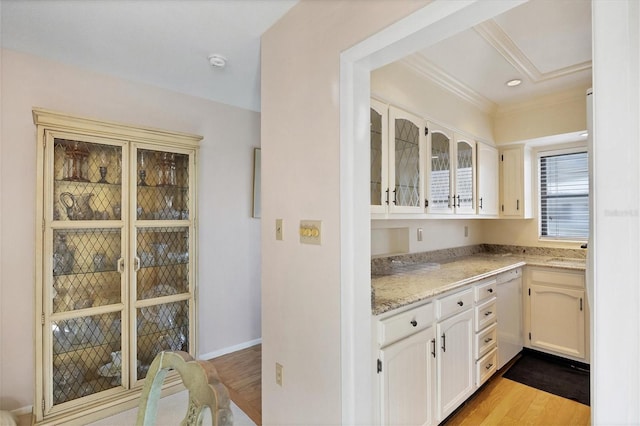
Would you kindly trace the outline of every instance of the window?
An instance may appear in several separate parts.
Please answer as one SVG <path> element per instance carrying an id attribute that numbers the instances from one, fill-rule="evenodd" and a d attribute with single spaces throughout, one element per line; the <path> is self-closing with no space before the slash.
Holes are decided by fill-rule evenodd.
<path id="1" fill-rule="evenodd" d="M 540 222 L 540 237 L 545 238 L 584 240 L 588 239 L 589 225 L 589 190 L 588 167 L 588 154 L 584 150 L 577 152 L 558 151 L 552 152 L 543 152 L 539 154 Z"/>

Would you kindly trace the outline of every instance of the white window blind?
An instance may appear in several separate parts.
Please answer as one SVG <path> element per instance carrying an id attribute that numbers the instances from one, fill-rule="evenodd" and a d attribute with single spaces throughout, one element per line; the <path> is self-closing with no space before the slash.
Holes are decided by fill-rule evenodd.
<path id="1" fill-rule="evenodd" d="M 588 169 L 588 156 L 586 152 L 560 153 L 543 153 L 539 155 L 540 187 L 540 233 L 541 237 L 587 240 L 589 230 L 589 192 Z"/>

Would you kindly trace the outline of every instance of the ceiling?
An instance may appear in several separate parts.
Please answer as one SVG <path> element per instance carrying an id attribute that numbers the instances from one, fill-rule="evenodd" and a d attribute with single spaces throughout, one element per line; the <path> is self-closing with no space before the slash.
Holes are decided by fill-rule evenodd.
<path id="1" fill-rule="evenodd" d="M 94 0 L 90 1 L 70 0 L 1 0 L 2 47 L 24 52 L 133 81 L 148 83 L 159 87 L 256 111 L 260 110 L 260 36 L 295 4 L 297 0 L 150 0 L 139 1 L 123 0 Z M 209 63 L 209 54 L 221 54 L 228 59 L 225 69 L 214 69 Z"/>
<path id="2" fill-rule="evenodd" d="M 1 0 L 2 30 L 2 46 L 88 69 L 255 111 L 260 111 L 260 36 L 295 4 L 297 0 L 49 0 Z M 588 86 L 591 80 L 591 0 L 533 0 L 523 5 L 408 57 L 401 62 L 484 110 L 492 112 L 500 107 L 571 88 Z M 228 58 L 226 67 L 218 70 L 209 65 L 208 56 L 214 52 Z M 505 81 L 518 77 L 524 82 L 516 88 L 506 88 Z"/>
<path id="3" fill-rule="evenodd" d="M 501 15 L 405 58 L 402 62 L 416 70 L 426 77 L 483 109 L 492 112 L 499 108 L 579 87 L 584 88 L 591 84 L 591 0 L 532 0 Z M 507 87 L 506 82 L 515 78 L 522 79 L 522 84 L 516 87 Z"/>

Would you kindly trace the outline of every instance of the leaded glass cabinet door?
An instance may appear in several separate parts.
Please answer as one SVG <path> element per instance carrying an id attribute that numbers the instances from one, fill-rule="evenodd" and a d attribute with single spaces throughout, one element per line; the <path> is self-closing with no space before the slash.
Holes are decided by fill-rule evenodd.
<path id="1" fill-rule="evenodd" d="M 389 134 L 389 166 L 389 186 L 390 192 L 389 211 L 397 213 L 424 213 L 424 177 L 422 169 L 425 143 L 425 122 L 421 118 L 391 106 L 389 112 L 390 129 Z"/>
<path id="2" fill-rule="evenodd" d="M 155 147 L 136 146 L 134 167 L 136 179 L 135 188 L 136 202 L 130 213 L 135 216 L 134 225 L 135 232 L 132 248 L 134 252 L 134 277 L 131 294 L 131 332 L 136 342 L 136 350 L 131 355 L 131 362 L 137 365 L 134 382 L 144 379 L 150 365 L 156 354 L 163 350 L 194 352 L 190 339 L 194 334 L 194 324 L 190 321 L 194 311 L 193 285 L 194 279 L 193 257 L 194 237 L 192 215 L 194 208 L 194 158 L 192 150 L 162 150 Z"/>
<path id="3" fill-rule="evenodd" d="M 370 171 L 370 189 L 371 213 L 386 213 L 389 202 L 388 169 L 388 106 L 372 98 L 370 110 L 370 162 L 371 166 Z"/>
<path id="4" fill-rule="evenodd" d="M 127 213 L 120 208 L 125 202 L 126 175 L 122 172 L 127 160 L 126 142 L 68 133 L 51 131 L 44 134 L 45 148 L 42 158 L 44 178 L 42 211 L 43 223 L 43 267 L 39 274 L 42 284 L 42 347 L 37 351 L 42 358 L 42 374 L 47 385 L 42 392 L 43 413 L 53 413 L 92 401 L 101 396 L 108 395 L 127 385 L 128 364 L 120 361 L 128 356 L 127 347 L 123 344 L 126 334 L 125 290 L 127 278 L 124 268 L 127 246 L 125 241 Z"/>
<path id="5" fill-rule="evenodd" d="M 452 213 L 454 210 L 452 165 L 453 161 L 452 136 L 450 131 L 429 122 L 428 146 L 429 148 L 429 158 L 427 159 L 428 169 L 428 194 L 427 213 Z"/>
<path id="6" fill-rule="evenodd" d="M 475 214 L 475 195 L 476 191 L 475 182 L 476 160 L 476 142 L 469 139 L 456 136 L 456 151 L 455 186 L 455 212 L 459 214 Z"/>

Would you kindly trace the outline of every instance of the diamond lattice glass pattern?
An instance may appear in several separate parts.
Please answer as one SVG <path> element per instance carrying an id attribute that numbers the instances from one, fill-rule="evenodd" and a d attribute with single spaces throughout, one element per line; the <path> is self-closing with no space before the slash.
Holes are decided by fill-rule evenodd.
<path id="1" fill-rule="evenodd" d="M 435 210 L 440 209 L 446 209 L 450 207 L 450 187 L 451 183 L 450 168 L 450 148 L 449 139 L 444 135 L 437 132 L 433 132 L 431 146 L 431 164 L 430 189 L 431 198 L 430 203 L 431 208 Z"/>
<path id="2" fill-rule="evenodd" d="M 137 155 L 137 219 L 144 220 L 189 220 L 189 156 L 185 154 L 178 154 L 174 153 L 140 149 Z"/>
<path id="3" fill-rule="evenodd" d="M 122 193 L 121 185 L 122 177 L 122 148 L 117 146 L 56 138 L 54 142 L 54 154 L 53 171 L 54 175 L 53 214 L 53 220 L 121 220 L 120 209 Z"/>
<path id="4" fill-rule="evenodd" d="M 419 128 L 409 120 L 403 119 L 395 119 L 395 195 L 396 205 L 401 206 L 419 206 Z"/>
<path id="5" fill-rule="evenodd" d="M 139 228 L 137 232 L 137 255 L 140 260 L 140 268 L 137 274 L 137 300 L 188 292 L 189 256 L 189 227 L 159 227 L 157 228 Z"/>
<path id="6" fill-rule="evenodd" d="M 456 195 L 459 197 L 458 202 L 458 207 L 471 207 L 473 204 L 473 150 L 471 146 L 464 142 L 458 142 L 457 147 L 457 158 L 456 181 Z"/>
<path id="7" fill-rule="evenodd" d="M 162 304 L 137 309 L 137 342 L 139 366 L 137 379 L 142 379 L 146 376 L 149 366 L 157 354 L 164 350 L 174 350 L 189 351 L 189 332 L 188 321 L 189 305 L 187 300 Z"/>
<path id="8" fill-rule="evenodd" d="M 53 287 L 52 292 L 54 313 L 107 305 L 121 302 L 121 274 L 117 272 L 116 262 L 121 256 L 121 234 L 119 229 L 79 229 L 75 230 L 53 230 L 53 250 L 52 261 Z"/>
<path id="9" fill-rule="evenodd" d="M 373 109 L 370 109 L 371 130 L 370 131 L 370 143 L 371 147 L 370 152 L 371 169 L 370 186 L 370 195 L 371 205 L 382 205 L 381 194 L 382 170 L 382 116 Z"/>
<path id="10" fill-rule="evenodd" d="M 105 314 L 55 321 L 51 323 L 53 347 L 52 366 L 53 401 L 54 405 L 120 386 L 122 381 L 120 361 L 118 359 L 121 353 L 121 320 L 119 311 Z"/>

